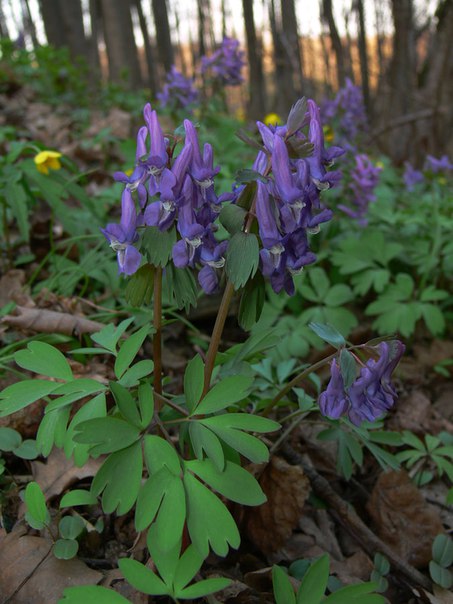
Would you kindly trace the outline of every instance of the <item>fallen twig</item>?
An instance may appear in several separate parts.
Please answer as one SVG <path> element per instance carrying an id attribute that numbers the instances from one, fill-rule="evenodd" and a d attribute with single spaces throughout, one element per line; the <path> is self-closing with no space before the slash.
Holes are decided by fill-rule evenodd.
<path id="1" fill-rule="evenodd" d="M 5 315 L 0 322 L 19 329 L 30 330 L 40 333 L 57 333 L 76 336 L 86 333 L 94 333 L 100 331 L 105 325 L 99 322 L 93 321 L 86 318 L 75 315 L 45 309 L 16 306 L 15 309 L 16 315 Z"/>
<path id="2" fill-rule="evenodd" d="M 361 545 L 371 555 L 380 552 L 386 556 L 395 569 L 414 583 L 429 591 L 433 588 L 429 579 L 408 563 L 402 559 L 386 544 L 377 537 L 365 524 L 355 511 L 354 507 L 339 496 L 332 488 L 327 480 L 318 473 L 307 456 L 297 453 L 289 444 L 285 444 L 282 450 L 286 460 L 295 465 L 300 465 L 309 479 L 314 492 L 329 504 L 331 513 L 339 520 L 344 527 Z"/>

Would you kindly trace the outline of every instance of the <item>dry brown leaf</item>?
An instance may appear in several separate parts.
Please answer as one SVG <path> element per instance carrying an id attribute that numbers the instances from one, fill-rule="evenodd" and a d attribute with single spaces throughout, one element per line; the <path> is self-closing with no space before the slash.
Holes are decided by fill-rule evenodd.
<path id="1" fill-rule="evenodd" d="M 75 466 L 72 460 L 67 458 L 62 450 L 58 449 L 53 449 L 46 462 L 35 461 L 31 462 L 33 476 L 35 481 L 39 484 L 44 493 L 47 500 L 57 495 L 59 495 L 75 482 L 81 479 L 94 476 L 103 462 L 104 458 L 96 459 L 89 459 L 85 465 L 81 467 Z"/>
<path id="2" fill-rule="evenodd" d="M 268 501 L 259 507 L 247 510 L 245 520 L 245 529 L 250 540 L 263 552 L 270 553 L 282 547 L 298 525 L 304 504 L 309 494 L 309 480 L 304 474 L 301 467 L 289 465 L 283 458 L 273 457 L 261 476 L 260 484 L 267 497 Z"/>
<path id="3" fill-rule="evenodd" d="M 330 568 L 330 572 L 336 575 L 343 584 L 352 584 L 361 581 L 368 581 L 373 570 L 373 564 L 370 558 L 361 550 L 341 562 L 334 559 L 331 559 Z"/>
<path id="4" fill-rule="evenodd" d="M 1 322 L 19 329 L 30 330 L 40 333 L 59 333 L 69 335 L 79 335 L 85 333 L 93 333 L 99 331 L 105 326 L 98 322 L 89 320 L 84 317 L 37 308 L 30 308 L 22 306 L 16 306 L 15 311 L 18 314 L 12 315 L 7 315 L 2 318 Z"/>
<path id="5" fill-rule="evenodd" d="M 375 523 L 379 537 L 390 546 L 405 560 L 417 568 L 425 567 L 431 559 L 431 546 L 436 535 L 443 532 L 443 527 L 437 511 L 427 503 L 417 488 L 411 481 L 406 472 L 391 471 L 381 474 L 375 485 L 367 505 L 368 510 Z"/>
<path id="6" fill-rule="evenodd" d="M 64 589 L 70 586 L 92 584 L 98 583 L 102 578 L 102 574 L 87 567 L 82 561 L 77 559 L 67 560 L 58 560 L 51 553 L 52 541 L 43 538 L 23 535 L 23 528 L 12 532 L 0 539 L 1 597 L 0 603 L 8 602 L 8 604 L 56 604 L 61 597 Z"/>

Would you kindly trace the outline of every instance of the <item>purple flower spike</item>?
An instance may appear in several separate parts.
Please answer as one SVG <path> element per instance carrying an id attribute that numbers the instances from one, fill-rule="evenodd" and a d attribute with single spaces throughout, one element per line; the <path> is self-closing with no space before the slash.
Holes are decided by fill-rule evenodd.
<path id="1" fill-rule="evenodd" d="M 427 155 L 425 167 L 429 170 L 434 173 L 448 172 L 453 170 L 453 164 L 449 160 L 448 155 L 443 155 L 439 160 L 431 155 Z"/>
<path id="2" fill-rule="evenodd" d="M 343 415 L 347 415 L 350 421 L 356 425 L 360 425 L 363 420 L 372 422 L 379 418 L 385 412 L 393 407 L 397 395 L 391 380 L 391 376 L 402 356 L 406 348 L 399 340 L 389 342 L 381 342 L 377 348 L 378 360 L 369 359 L 361 369 L 360 374 L 349 387 L 345 388 L 338 364 L 335 359 L 331 365 L 331 379 L 326 390 L 320 396 L 318 400 L 322 414 L 335 419 Z"/>
<path id="3" fill-rule="evenodd" d="M 366 154 L 360 154 L 355 157 L 356 166 L 351 172 L 352 180 L 349 188 L 351 195 L 352 208 L 342 204 L 337 207 L 353 218 L 357 220 L 360 226 L 366 226 L 368 221 L 367 216 L 369 206 L 376 198 L 374 191 L 379 182 L 381 168 L 374 166 Z"/>
<path id="4" fill-rule="evenodd" d="M 127 275 L 131 275 L 136 272 L 140 265 L 141 255 L 133 245 L 138 239 L 138 234 L 136 230 L 137 221 L 137 217 L 134 203 L 129 189 L 125 188 L 122 195 L 122 212 L 120 224 L 109 223 L 106 228 L 101 230 L 104 235 L 109 242 L 111 247 L 117 254 L 119 272 Z"/>
<path id="5" fill-rule="evenodd" d="M 173 66 L 167 74 L 166 79 L 166 83 L 161 93 L 156 94 L 162 107 L 167 107 L 172 110 L 186 109 L 186 112 L 189 107 L 198 101 L 199 95 L 194 84 L 194 80 L 187 78 Z"/>
<path id="6" fill-rule="evenodd" d="M 243 78 L 241 74 L 241 70 L 245 64 L 244 57 L 244 52 L 239 49 L 239 41 L 233 38 L 225 37 L 219 49 L 214 52 L 210 57 L 203 56 L 201 68 L 202 74 L 210 71 L 213 79 L 218 81 L 223 85 L 235 86 L 239 85 L 243 82 Z"/>

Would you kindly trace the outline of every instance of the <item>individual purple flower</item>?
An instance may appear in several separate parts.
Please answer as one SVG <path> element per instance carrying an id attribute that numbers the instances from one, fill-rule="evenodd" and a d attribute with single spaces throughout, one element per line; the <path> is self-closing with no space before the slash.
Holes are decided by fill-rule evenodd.
<path id="1" fill-rule="evenodd" d="M 245 65 L 244 52 L 239 49 L 239 40 L 225 36 L 220 47 L 210 56 L 203 56 L 201 62 L 201 69 L 202 73 L 210 72 L 213 79 L 218 81 L 223 85 L 236 86 L 241 84 L 244 80 L 241 74 L 242 69 Z"/>
<path id="2" fill-rule="evenodd" d="M 137 136 L 136 159 L 136 165 L 131 175 L 129 176 L 122 172 L 115 172 L 113 176 L 116 181 L 121 182 L 132 192 L 137 191 L 140 204 L 142 208 L 146 204 L 147 194 L 145 184 L 148 178 L 147 152 L 146 141 L 148 133 L 148 130 L 145 126 L 140 128 Z"/>
<path id="3" fill-rule="evenodd" d="M 339 204 L 338 208 L 357 221 L 360 226 L 366 226 L 368 221 L 367 216 L 369 206 L 376 198 L 374 191 L 379 182 L 381 168 L 374 165 L 366 154 L 355 155 L 355 166 L 351 173 L 351 182 L 348 189 L 345 193 L 350 195 L 350 205 Z"/>
<path id="4" fill-rule="evenodd" d="M 405 167 L 403 175 L 403 180 L 407 191 L 412 192 L 418 184 L 421 184 L 424 180 L 424 176 L 422 172 L 414 168 L 409 162 L 405 162 Z"/>
<path id="5" fill-rule="evenodd" d="M 200 258 L 200 262 L 203 266 L 198 275 L 198 281 L 205 293 L 212 294 L 218 290 L 219 286 L 221 271 L 225 264 L 225 255 L 228 245 L 228 241 L 223 241 L 219 243 L 212 237 L 211 245 L 205 244 L 201 251 Z"/>
<path id="6" fill-rule="evenodd" d="M 433 173 L 449 172 L 453 170 L 453 164 L 449 160 L 448 155 L 443 155 L 439 160 L 431 155 L 427 155 L 425 165 L 425 169 L 429 170 Z"/>
<path id="7" fill-rule="evenodd" d="M 349 403 L 345 390 L 343 378 L 337 360 L 333 359 L 330 366 L 331 374 L 331 378 L 325 391 L 322 392 L 319 397 L 318 402 L 322 415 L 326 416 L 333 419 L 338 419 L 348 411 Z"/>
<path id="8" fill-rule="evenodd" d="M 161 93 L 156 94 L 162 107 L 166 107 L 172 110 L 187 109 L 198 101 L 199 95 L 195 87 L 194 80 L 190 78 L 186 78 L 174 65 L 167 74 L 166 82 Z"/>
<path id="9" fill-rule="evenodd" d="M 318 400 L 322 414 L 332 418 L 337 419 L 345 414 L 353 424 L 360 425 L 363 420 L 372 422 L 379 418 L 384 413 L 393 407 L 397 394 L 391 381 L 391 377 L 405 350 L 404 344 L 397 340 L 389 342 L 381 342 L 377 348 L 378 360 L 371 358 L 361 367 L 359 376 L 346 389 L 337 361 L 333 360 L 331 366 L 331 379 L 326 389 L 320 396 Z"/>
<path id="10" fill-rule="evenodd" d="M 110 246 L 117 254 L 119 272 L 127 275 L 131 275 L 136 272 L 139 267 L 141 260 L 141 254 L 133 245 L 138 239 L 138 234 L 136 230 L 137 222 L 137 216 L 134 202 L 132 198 L 130 190 L 126 187 L 123 192 L 122 197 L 122 210 L 121 219 L 119 224 L 111 223 L 107 225 L 105 229 L 100 229 L 110 244 Z"/>

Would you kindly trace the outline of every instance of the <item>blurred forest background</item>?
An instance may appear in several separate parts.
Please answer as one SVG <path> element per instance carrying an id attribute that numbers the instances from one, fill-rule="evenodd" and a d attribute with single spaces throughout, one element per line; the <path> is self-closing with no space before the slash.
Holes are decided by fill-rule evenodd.
<path id="1" fill-rule="evenodd" d="M 451 51 L 453 32 L 453 0 L 186 0 L 20 0 L 0 0 L 0 36 L 30 51 L 48 43 L 56 49 L 67 47 L 72 62 L 86 65 L 86 83 L 81 83 L 82 92 L 95 106 L 100 83 L 108 82 L 134 90 L 145 90 L 152 101 L 162 88 L 166 75 L 174 64 L 185 75 L 201 80 L 198 59 L 214 50 L 225 35 L 238 38 L 247 54 L 246 80 L 242 85 L 228 91 L 229 109 L 239 115 L 258 120 L 271 111 L 285 116 L 293 102 L 302 95 L 320 100 L 334 94 L 349 79 L 361 88 L 371 126 L 370 141 L 391 157 L 398 166 L 408 159 L 419 166 L 427 153 L 451 153 L 453 77 L 453 55 Z M 65 74 L 63 69 L 59 76 L 64 84 Z"/>

